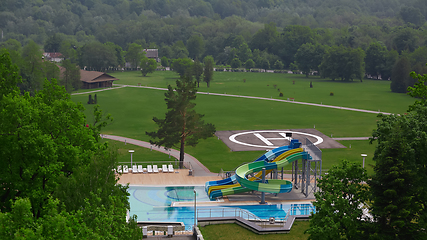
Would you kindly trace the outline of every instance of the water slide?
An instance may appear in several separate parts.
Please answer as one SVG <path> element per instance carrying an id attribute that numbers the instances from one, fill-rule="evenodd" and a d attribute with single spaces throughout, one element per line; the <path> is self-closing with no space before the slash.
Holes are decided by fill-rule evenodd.
<path id="1" fill-rule="evenodd" d="M 266 168 L 266 175 L 275 169 L 278 169 L 298 159 L 305 158 L 309 158 L 309 155 L 303 151 L 303 149 L 299 148 L 301 144 L 296 140 L 292 140 L 290 145 L 277 148 L 268 152 L 253 162 L 252 163 L 244 164 L 236 169 L 236 174 L 229 178 L 223 180 L 207 182 L 205 188 L 211 200 L 223 196 L 246 192 L 254 190 L 272 193 L 279 193 L 292 191 L 292 182 L 285 180 L 270 179 L 265 184 L 261 183 L 262 173 L 262 168 Z M 256 174 L 248 180 L 247 175 L 251 174 L 254 173 Z"/>
<path id="2" fill-rule="evenodd" d="M 210 186 L 207 192 L 209 196 L 213 190 L 214 191 L 229 188 L 237 187 L 241 186 L 237 181 L 236 176 L 237 175 L 233 175 L 233 178 L 236 179 L 235 182 L 237 183 L 233 184 L 230 184 L 214 186 Z M 292 154 L 292 151 L 288 150 L 286 151 L 274 159 L 272 162 L 275 162 L 281 160 L 291 154 Z M 251 179 L 250 177 L 250 181 L 254 181 L 261 180 L 262 176 L 262 171 L 258 171 Z M 273 169 L 265 171 L 267 172 L 264 174 L 267 175 L 273 171 Z"/>
<path id="3" fill-rule="evenodd" d="M 283 146 L 269 151 L 264 154 L 254 161 L 254 162 L 261 161 L 271 161 L 277 157 L 284 152 L 294 148 L 299 148 L 300 144 L 298 140 L 291 140 L 291 144 L 288 146 Z M 212 186 L 216 186 L 232 184 L 236 184 L 237 182 L 235 175 L 231 176 L 231 177 L 216 181 L 210 181 L 205 184 L 205 189 L 208 193 L 208 189 Z"/>

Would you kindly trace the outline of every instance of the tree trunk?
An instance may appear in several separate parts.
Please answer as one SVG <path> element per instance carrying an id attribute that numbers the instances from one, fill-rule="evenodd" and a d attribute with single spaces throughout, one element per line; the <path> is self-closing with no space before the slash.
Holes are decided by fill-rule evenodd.
<path id="1" fill-rule="evenodd" d="M 181 139 L 180 152 L 179 167 L 181 170 L 184 166 L 184 153 L 185 155 L 184 151 L 185 141 L 185 137 L 182 137 Z"/>

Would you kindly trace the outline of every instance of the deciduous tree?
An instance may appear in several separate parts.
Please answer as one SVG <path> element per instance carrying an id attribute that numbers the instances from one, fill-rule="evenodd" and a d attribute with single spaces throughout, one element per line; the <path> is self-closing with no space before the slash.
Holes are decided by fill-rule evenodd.
<path id="1" fill-rule="evenodd" d="M 198 88 L 202 77 L 203 72 L 203 68 L 204 68 L 202 63 L 197 59 L 196 59 L 192 67 L 193 76 L 195 77 L 197 84 L 197 86 Z"/>
<path id="2" fill-rule="evenodd" d="M 203 38 L 197 35 L 194 35 L 190 37 L 187 42 L 187 46 L 189 57 L 195 60 L 195 59 L 199 59 L 204 52 L 204 42 Z"/>
<path id="3" fill-rule="evenodd" d="M 245 68 L 248 69 L 254 68 L 255 64 L 255 63 L 252 59 L 248 59 L 245 63 Z"/>
<path id="4" fill-rule="evenodd" d="M 74 90 L 79 90 L 82 84 L 82 83 L 80 79 L 80 68 L 75 64 L 71 63 L 71 60 L 67 59 L 62 61 L 62 66 L 64 70 L 61 77 L 61 85 L 63 85 L 68 93 L 70 93 Z"/>
<path id="5" fill-rule="evenodd" d="M 427 88 L 425 84 L 427 80 L 427 75 L 418 75 L 412 72 L 411 76 L 418 80 L 414 87 L 408 87 L 409 95 L 418 99 L 409 108 L 408 113 L 401 115 L 380 115 L 380 119 L 377 123 L 377 128 L 373 133 L 371 142 L 377 141 L 377 146 L 374 157 L 375 165 L 375 173 L 369 183 L 372 195 L 372 213 L 374 217 L 375 231 L 374 238 L 379 239 L 425 239 L 427 235 L 425 230 L 427 226 L 427 211 L 425 207 L 427 200 L 427 189 L 425 184 L 427 180 L 426 172 L 427 154 L 427 106 L 426 102 L 427 96 Z"/>
<path id="6" fill-rule="evenodd" d="M 86 66 L 89 70 L 104 71 L 108 70 L 111 67 L 117 67 L 118 65 L 115 49 L 109 45 L 103 44 L 99 42 L 92 42 L 83 46 L 80 50 L 80 55 L 79 59 L 81 67 Z"/>
<path id="7" fill-rule="evenodd" d="M 349 81 L 355 79 L 359 79 L 361 82 L 364 75 L 364 58 L 365 54 L 363 50 L 359 48 L 355 49 L 348 48 L 341 46 L 336 46 L 329 48 L 319 67 L 320 72 L 322 77 L 328 77 L 334 80 L 339 78 L 343 81 Z"/>
<path id="8" fill-rule="evenodd" d="M 210 87 L 210 83 L 213 79 L 213 74 L 214 60 L 212 56 L 206 56 L 204 59 L 204 67 L 203 79 L 207 84 L 208 89 Z"/>
<path id="9" fill-rule="evenodd" d="M 239 58 L 234 58 L 231 62 L 231 64 L 230 64 L 232 68 L 240 68 L 241 64 L 241 62 Z"/>
<path id="10" fill-rule="evenodd" d="M 315 193 L 316 201 L 312 203 L 316 208 L 316 212 L 310 216 L 310 227 L 306 232 L 310 234 L 309 239 L 361 239 L 369 237 L 369 233 L 366 228 L 368 218 L 363 213 L 363 208 L 367 208 L 369 192 L 366 183 L 368 179 L 365 169 L 358 164 L 351 163 L 344 159 L 339 166 L 334 166 L 328 172 L 328 174 L 323 176 L 318 185 L 321 190 Z"/>
<path id="11" fill-rule="evenodd" d="M 171 65 L 172 69 L 180 75 L 181 77 L 187 74 L 187 75 L 191 75 L 192 67 L 193 63 L 190 59 L 186 58 L 184 58 L 174 59 Z"/>
<path id="12" fill-rule="evenodd" d="M 411 72 L 411 68 L 409 60 L 405 57 L 403 56 L 394 64 L 391 77 L 391 82 L 390 87 L 392 92 L 402 93 L 406 93 L 407 91 L 407 87 L 409 86 L 410 78 L 409 73 Z"/>
<path id="13" fill-rule="evenodd" d="M 387 51 L 386 47 L 382 45 L 378 42 L 373 42 L 366 51 L 365 62 L 366 68 L 365 66 L 366 73 L 377 78 L 380 75 L 385 64 Z"/>
<path id="14" fill-rule="evenodd" d="M 153 59 L 148 59 L 145 55 L 142 59 L 140 64 L 141 72 L 144 77 L 149 73 L 153 73 L 157 68 L 157 62 Z"/>
<path id="15" fill-rule="evenodd" d="M 33 93 L 36 91 L 41 89 L 42 87 L 45 76 L 43 72 L 43 68 L 42 53 L 38 45 L 33 41 L 31 40 L 23 47 L 21 56 L 23 60 L 19 62 L 19 66 L 21 71 L 20 75 L 22 76 L 22 82 L 20 85 L 21 92 L 27 91 Z"/>
<path id="16" fill-rule="evenodd" d="M 142 46 L 136 43 L 129 44 L 125 57 L 126 61 L 130 63 L 132 69 L 136 69 L 137 68 L 139 63 L 140 63 L 143 56 Z"/>

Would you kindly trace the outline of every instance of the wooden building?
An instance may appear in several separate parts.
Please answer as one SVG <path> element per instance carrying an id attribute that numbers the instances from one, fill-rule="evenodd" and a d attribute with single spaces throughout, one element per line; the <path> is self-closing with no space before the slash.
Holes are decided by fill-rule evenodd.
<path id="1" fill-rule="evenodd" d="M 99 88 L 108 87 L 112 87 L 113 81 L 120 80 L 106 73 L 96 71 L 92 71 L 80 70 L 80 78 L 82 82 L 82 88 L 85 89 Z"/>

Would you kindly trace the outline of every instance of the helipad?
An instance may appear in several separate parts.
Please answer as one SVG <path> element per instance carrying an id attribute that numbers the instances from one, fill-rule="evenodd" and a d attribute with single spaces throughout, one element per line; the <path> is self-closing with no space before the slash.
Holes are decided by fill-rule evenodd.
<path id="1" fill-rule="evenodd" d="M 217 131 L 216 135 L 220 139 L 233 151 L 249 151 L 270 150 L 283 145 L 288 145 L 291 139 L 297 139 L 304 144 L 305 144 L 307 138 L 319 148 L 344 148 L 346 147 L 315 129 L 280 129 L 276 130 L 250 130 L 228 131 Z"/>

